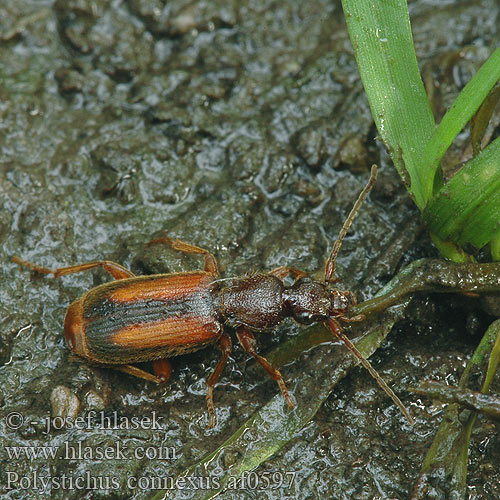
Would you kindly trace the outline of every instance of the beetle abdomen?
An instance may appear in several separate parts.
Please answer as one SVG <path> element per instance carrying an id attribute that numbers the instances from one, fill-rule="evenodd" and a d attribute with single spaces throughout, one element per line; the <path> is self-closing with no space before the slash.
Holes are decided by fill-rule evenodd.
<path id="1" fill-rule="evenodd" d="M 162 275 L 143 276 L 106 283 L 91 290 L 68 310 L 65 331 L 68 342 L 75 353 L 97 362 L 119 364 L 170 357 L 200 349 L 216 341 L 222 333 L 222 325 L 217 317 L 212 295 L 216 285 L 211 274 L 202 272 Z M 82 325 L 84 335 L 78 352 L 78 340 L 71 328 L 78 327 L 79 321 Z M 74 349 L 68 336 L 73 338 Z M 79 316 L 77 309 L 81 311 Z"/>

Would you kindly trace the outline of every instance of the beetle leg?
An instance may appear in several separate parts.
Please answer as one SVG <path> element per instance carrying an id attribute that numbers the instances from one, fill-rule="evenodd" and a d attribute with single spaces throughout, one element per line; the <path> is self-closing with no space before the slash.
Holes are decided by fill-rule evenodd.
<path id="1" fill-rule="evenodd" d="M 309 275 L 305 272 L 292 267 L 285 266 L 281 266 L 267 273 L 275 276 L 282 280 L 286 278 L 289 274 L 296 280 L 303 277 Z"/>
<path id="2" fill-rule="evenodd" d="M 140 378 L 160 384 L 166 381 L 160 376 L 156 376 L 152 374 L 133 365 L 106 365 L 106 367 L 110 367 L 133 376 Z"/>
<path id="3" fill-rule="evenodd" d="M 224 331 L 222 335 L 219 339 L 216 344 L 222 353 L 222 356 L 216 367 L 207 380 L 207 394 L 206 396 L 209 419 L 208 427 L 212 429 L 215 425 L 215 413 L 213 399 L 213 394 L 214 386 L 218 381 L 229 356 L 232 350 L 232 342 L 230 336 Z"/>
<path id="4" fill-rule="evenodd" d="M 53 269 L 42 267 L 19 258 L 20 257 L 13 256 L 11 260 L 16 263 L 28 267 L 38 273 L 45 274 L 53 274 L 55 278 L 66 275 L 84 271 L 97 267 L 101 267 L 109 273 L 110 273 L 112 277 L 118 280 L 123 279 L 130 278 L 135 276 L 132 272 L 120 265 L 111 261 L 95 261 L 77 265 Z"/>
<path id="5" fill-rule="evenodd" d="M 246 352 L 255 358 L 258 363 L 264 368 L 271 378 L 277 382 L 282 393 L 290 409 L 294 408 L 294 404 L 289 394 L 282 376 L 280 372 L 270 364 L 268 360 L 261 356 L 256 351 L 256 340 L 252 333 L 245 327 L 240 327 L 236 329 L 236 334 L 241 345 Z"/>
<path id="6" fill-rule="evenodd" d="M 205 271 L 218 277 L 219 273 L 217 261 L 213 254 L 207 250 L 184 242 L 178 239 L 174 240 L 168 237 L 162 237 L 150 241 L 146 246 L 148 247 L 155 244 L 164 244 L 168 245 L 172 248 L 181 252 L 191 254 L 203 254 L 205 258 L 205 264 L 204 269 Z"/>

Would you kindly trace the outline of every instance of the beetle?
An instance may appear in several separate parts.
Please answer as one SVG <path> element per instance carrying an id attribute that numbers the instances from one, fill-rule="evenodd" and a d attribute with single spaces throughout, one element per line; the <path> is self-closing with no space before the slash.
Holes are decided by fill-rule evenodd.
<path id="1" fill-rule="evenodd" d="M 213 391 L 232 350 L 232 343 L 224 325 L 232 327 L 242 348 L 255 359 L 278 385 L 290 409 L 294 406 L 281 373 L 262 356 L 257 353 L 254 332 L 269 332 L 289 316 L 302 325 L 323 322 L 334 335 L 342 340 L 411 422 L 410 415 L 396 395 L 344 334 L 339 321 L 361 321 L 364 317 L 351 317 L 347 315 L 350 307 L 356 304 L 354 293 L 331 286 L 339 279 L 334 278 L 335 261 L 343 240 L 360 207 L 376 180 L 377 168 L 373 165 L 369 181 L 360 194 L 344 224 L 326 262 L 323 281 L 314 280 L 303 271 L 287 266 L 281 266 L 269 272 L 221 279 L 216 258 L 207 250 L 178 240 L 163 237 L 153 240 L 148 245 L 165 244 L 180 252 L 204 256 L 204 271 L 136 276 L 131 271 L 112 261 L 102 260 L 56 269 L 45 268 L 13 256 L 13 261 L 42 274 L 52 274 L 54 278 L 101 267 L 115 279 L 90 290 L 68 307 L 64 323 L 64 335 L 72 353 L 92 363 L 113 367 L 131 375 L 158 383 L 168 380 L 171 369 L 167 358 L 195 351 L 215 344 L 222 353 L 221 359 L 208 379 L 206 397 L 210 428 L 215 425 Z M 134 363 L 153 360 L 153 374 L 134 365 Z M 290 275 L 294 280 L 292 285 L 286 285 L 284 279 Z"/>

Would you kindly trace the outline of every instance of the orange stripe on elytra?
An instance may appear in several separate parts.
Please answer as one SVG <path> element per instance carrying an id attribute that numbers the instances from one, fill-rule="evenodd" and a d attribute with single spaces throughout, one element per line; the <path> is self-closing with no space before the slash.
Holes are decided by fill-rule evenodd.
<path id="1" fill-rule="evenodd" d="M 109 337 L 110 342 L 124 348 L 138 349 L 147 348 L 159 348 L 163 347 L 202 343 L 216 339 L 221 332 L 221 325 L 215 320 L 204 322 L 199 318 L 188 318 L 172 317 L 161 321 L 148 323 L 131 325 L 120 329 Z"/>
<path id="2" fill-rule="evenodd" d="M 210 274 L 201 272 L 195 272 L 191 273 L 186 273 L 172 274 L 161 276 L 154 276 L 128 280 L 126 284 L 109 292 L 108 299 L 115 302 L 133 302 L 146 300 L 150 299 L 155 300 L 178 300 L 204 289 L 208 289 L 209 285 L 213 282 L 214 276 Z"/>

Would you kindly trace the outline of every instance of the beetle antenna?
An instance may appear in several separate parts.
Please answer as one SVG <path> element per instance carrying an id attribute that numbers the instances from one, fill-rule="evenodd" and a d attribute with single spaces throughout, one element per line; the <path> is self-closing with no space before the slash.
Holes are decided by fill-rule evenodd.
<path id="1" fill-rule="evenodd" d="M 342 340 L 347 347 L 367 370 L 376 381 L 385 393 L 390 397 L 406 418 L 410 425 L 414 425 L 414 421 L 410 414 L 401 401 L 391 388 L 387 384 L 369 362 L 359 351 L 355 346 L 343 332 L 341 327 L 337 321 L 333 318 L 328 318 L 326 321 L 326 325 L 335 336 Z"/>
<path id="2" fill-rule="evenodd" d="M 346 235 L 363 202 L 372 188 L 377 178 L 377 167 L 374 163 L 371 168 L 370 178 L 367 184 L 360 193 L 355 203 L 343 225 L 339 233 L 338 237 L 333 246 L 326 264 L 324 282 L 329 283 L 336 280 L 333 279 L 335 268 L 335 261 L 342 245 L 342 241 Z"/>

